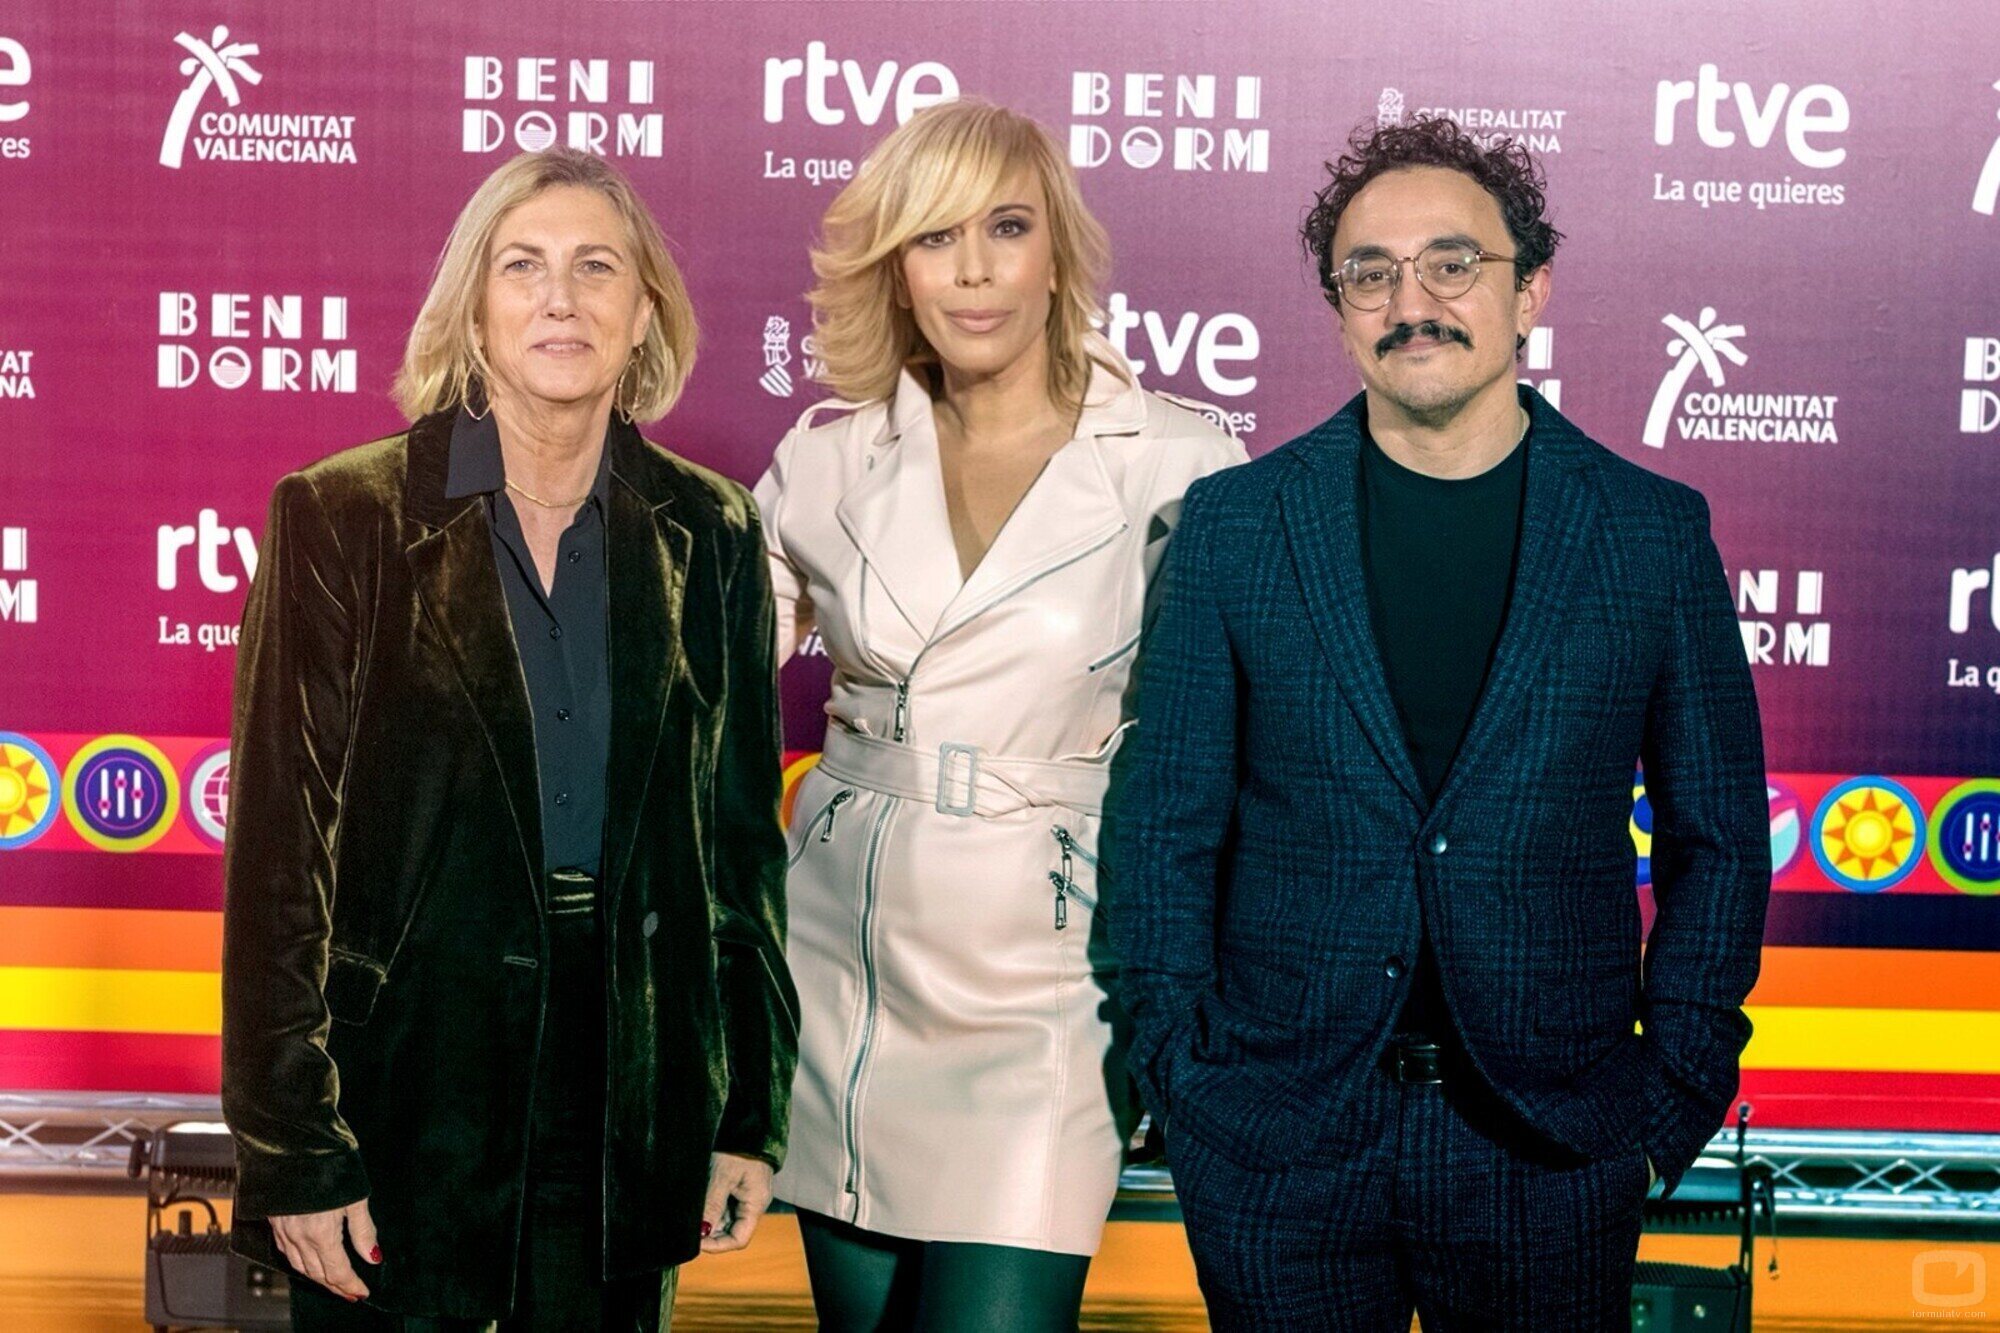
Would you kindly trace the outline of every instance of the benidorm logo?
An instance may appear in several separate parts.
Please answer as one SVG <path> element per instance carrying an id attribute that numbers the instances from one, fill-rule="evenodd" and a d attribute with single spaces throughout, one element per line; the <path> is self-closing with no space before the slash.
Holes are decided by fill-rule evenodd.
<path id="1" fill-rule="evenodd" d="M 1826 571 L 1745 568 L 1736 572 L 1735 607 L 1747 657 L 1752 665 L 1827 667 L 1830 661 L 1831 623 L 1826 617 Z"/>
<path id="2" fill-rule="evenodd" d="M 1265 123 L 1264 82 L 1262 75 L 1172 74 L 1161 72 L 1112 73 L 1090 69 L 1072 73 L 1070 147 L 1071 165 L 1081 169 L 1101 168 L 1115 156 L 1128 167 L 1145 171 L 1165 163 L 1177 172 L 1234 172 L 1265 173 L 1269 171 L 1270 129 Z"/>
<path id="3" fill-rule="evenodd" d="M 1749 358 L 1735 343 L 1746 333 L 1742 325 L 1719 323 L 1714 307 L 1704 307 L 1693 323 L 1671 312 L 1661 319 L 1673 335 L 1664 349 L 1674 360 L 1657 389 L 1641 436 L 1644 445 L 1664 449 L 1670 431 L 1682 440 L 1782 443 L 1805 442 L 1838 443 L 1834 418 L 1836 395 L 1756 392 L 1720 392 L 1728 381 L 1723 362 L 1742 368 Z M 1697 367 L 1704 373 L 1708 388 L 1687 389 Z"/>
<path id="4" fill-rule="evenodd" d="M 38 580 L 18 576 L 27 574 L 29 532 L 24 526 L 0 527 L 0 620 L 24 624 L 36 623 L 38 616 Z"/>
<path id="5" fill-rule="evenodd" d="M 462 149 L 468 153 L 489 153 L 499 150 L 541 152 L 557 144 L 603 156 L 658 158 L 664 153 L 665 113 L 651 109 L 658 101 L 657 63 L 645 58 L 614 63 L 608 58 L 571 58 L 564 73 L 555 57 L 522 56 L 508 60 L 488 55 L 468 55 L 464 63 L 464 97 L 468 104 L 462 113 Z"/>
<path id="6" fill-rule="evenodd" d="M 188 53 L 178 68 L 188 82 L 173 106 L 163 137 L 159 160 L 164 167 L 180 169 L 191 144 L 196 160 L 239 163 L 352 164 L 357 160 L 352 142 L 354 116 L 317 113 L 241 111 L 244 85 L 260 86 L 264 76 L 249 60 L 261 54 L 258 44 L 230 40 L 228 27 L 216 26 L 207 42 L 181 31 L 173 40 Z M 223 107 L 204 109 L 212 90 L 219 96 Z"/>

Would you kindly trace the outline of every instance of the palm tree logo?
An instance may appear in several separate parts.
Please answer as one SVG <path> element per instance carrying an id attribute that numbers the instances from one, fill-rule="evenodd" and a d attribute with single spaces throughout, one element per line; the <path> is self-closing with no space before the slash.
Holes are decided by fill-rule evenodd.
<path id="1" fill-rule="evenodd" d="M 1993 217 L 2000 202 L 2000 138 L 1997 138 L 1989 152 L 1975 189 L 1972 208 L 1975 212 Z M 1994 84 L 1995 91 L 2000 91 L 2000 81 Z"/>
<path id="2" fill-rule="evenodd" d="M 1676 402 L 1697 364 L 1704 370 L 1711 385 L 1719 388 L 1724 384 L 1723 357 L 1741 367 L 1748 359 L 1733 343 L 1745 333 L 1743 326 L 1716 324 L 1716 310 L 1704 306 L 1696 324 L 1670 313 L 1661 320 L 1676 336 L 1665 346 L 1668 354 L 1679 358 L 1665 375 L 1653 400 L 1641 441 L 1652 448 L 1663 448 Z"/>
<path id="3" fill-rule="evenodd" d="M 218 25 L 206 43 L 182 31 L 173 40 L 191 54 L 180 63 L 180 73 L 191 80 L 178 99 L 168 122 L 160 154 L 160 164 L 173 169 L 181 167 L 186 140 L 195 115 L 211 86 L 219 88 L 228 107 L 240 106 L 241 96 L 237 83 L 238 79 L 253 85 L 260 83 L 262 75 L 248 64 L 245 58 L 260 54 L 258 45 L 246 43 L 230 44 L 228 29 Z"/>

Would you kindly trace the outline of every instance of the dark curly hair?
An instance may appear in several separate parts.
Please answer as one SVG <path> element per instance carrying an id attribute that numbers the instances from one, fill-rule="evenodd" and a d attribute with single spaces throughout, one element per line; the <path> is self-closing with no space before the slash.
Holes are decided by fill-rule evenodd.
<path id="1" fill-rule="evenodd" d="M 1325 165 L 1331 179 L 1315 194 L 1314 205 L 1301 225 L 1301 241 L 1314 260 L 1326 299 L 1337 305 L 1332 253 L 1334 232 L 1347 206 L 1366 184 L 1386 172 L 1409 167 L 1441 167 L 1465 173 L 1496 199 L 1514 244 L 1517 288 L 1551 259 L 1563 235 L 1546 220 L 1545 177 L 1520 141 L 1502 138 L 1490 148 L 1483 147 L 1456 123 L 1442 116 L 1420 116 L 1405 124 L 1380 126 L 1364 123 L 1349 138 L 1346 154 Z"/>

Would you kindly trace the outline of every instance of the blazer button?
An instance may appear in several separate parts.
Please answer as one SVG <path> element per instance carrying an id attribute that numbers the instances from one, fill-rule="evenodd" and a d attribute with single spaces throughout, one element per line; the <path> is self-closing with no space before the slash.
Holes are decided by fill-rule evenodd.
<path id="1" fill-rule="evenodd" d="M 1390 979 L 1399 979 L 1404 973 L 1404 962 L 1397 956 L 1391 956 L 1385 960 L 1384 974 Z"/>
<path id="2" fill-rule="evenodd" d="M 1434 835 L 1429 845 L 1430 852 L 1434 855 L 1441 856 L 1447 852 L 1449 844 L 1447 837 L 1442 831 Z"/>
<path id="3" fill-rule="evenodd" d="M 650 911 L 642 918 L 641 927 L 642 935 L 649 939 L 656 934 L 659 924 L 658 912 Z"/>

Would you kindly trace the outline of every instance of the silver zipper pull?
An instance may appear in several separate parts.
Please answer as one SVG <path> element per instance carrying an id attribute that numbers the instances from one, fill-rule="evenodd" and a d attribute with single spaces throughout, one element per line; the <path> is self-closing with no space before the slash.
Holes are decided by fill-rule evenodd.
<path id="1" fill-rule="evenodd" d="M 898 742 L 905 740 L 908 709 L 909 680 L 905 678 L 896 683 L 896 698 L 893 723 L 893 739 Z"/>
<path id="2" fill-rule="evenodd" d="M 1058 825 L 1053 827 L 1053 834 L 1059 844 L 1061 860 L 1060 872 L 1051 872 L 1050 877 L 1054 883 L 1056 892 L 1055 915 L 1055 928 L 1061 930 L 1066 928 L 1068 915 L 1068 893 L 1073 883 L 1072 837 L 1065 827 Z"/>
<path id="3" fill-rule="evenodd" d="M 853 789 L 843 789 L 834 796 L 827 809 L 819 839 L 823 843 L 830 842 L 833 837 L 835 820 L 839 807 L 854 796 Z"/>

